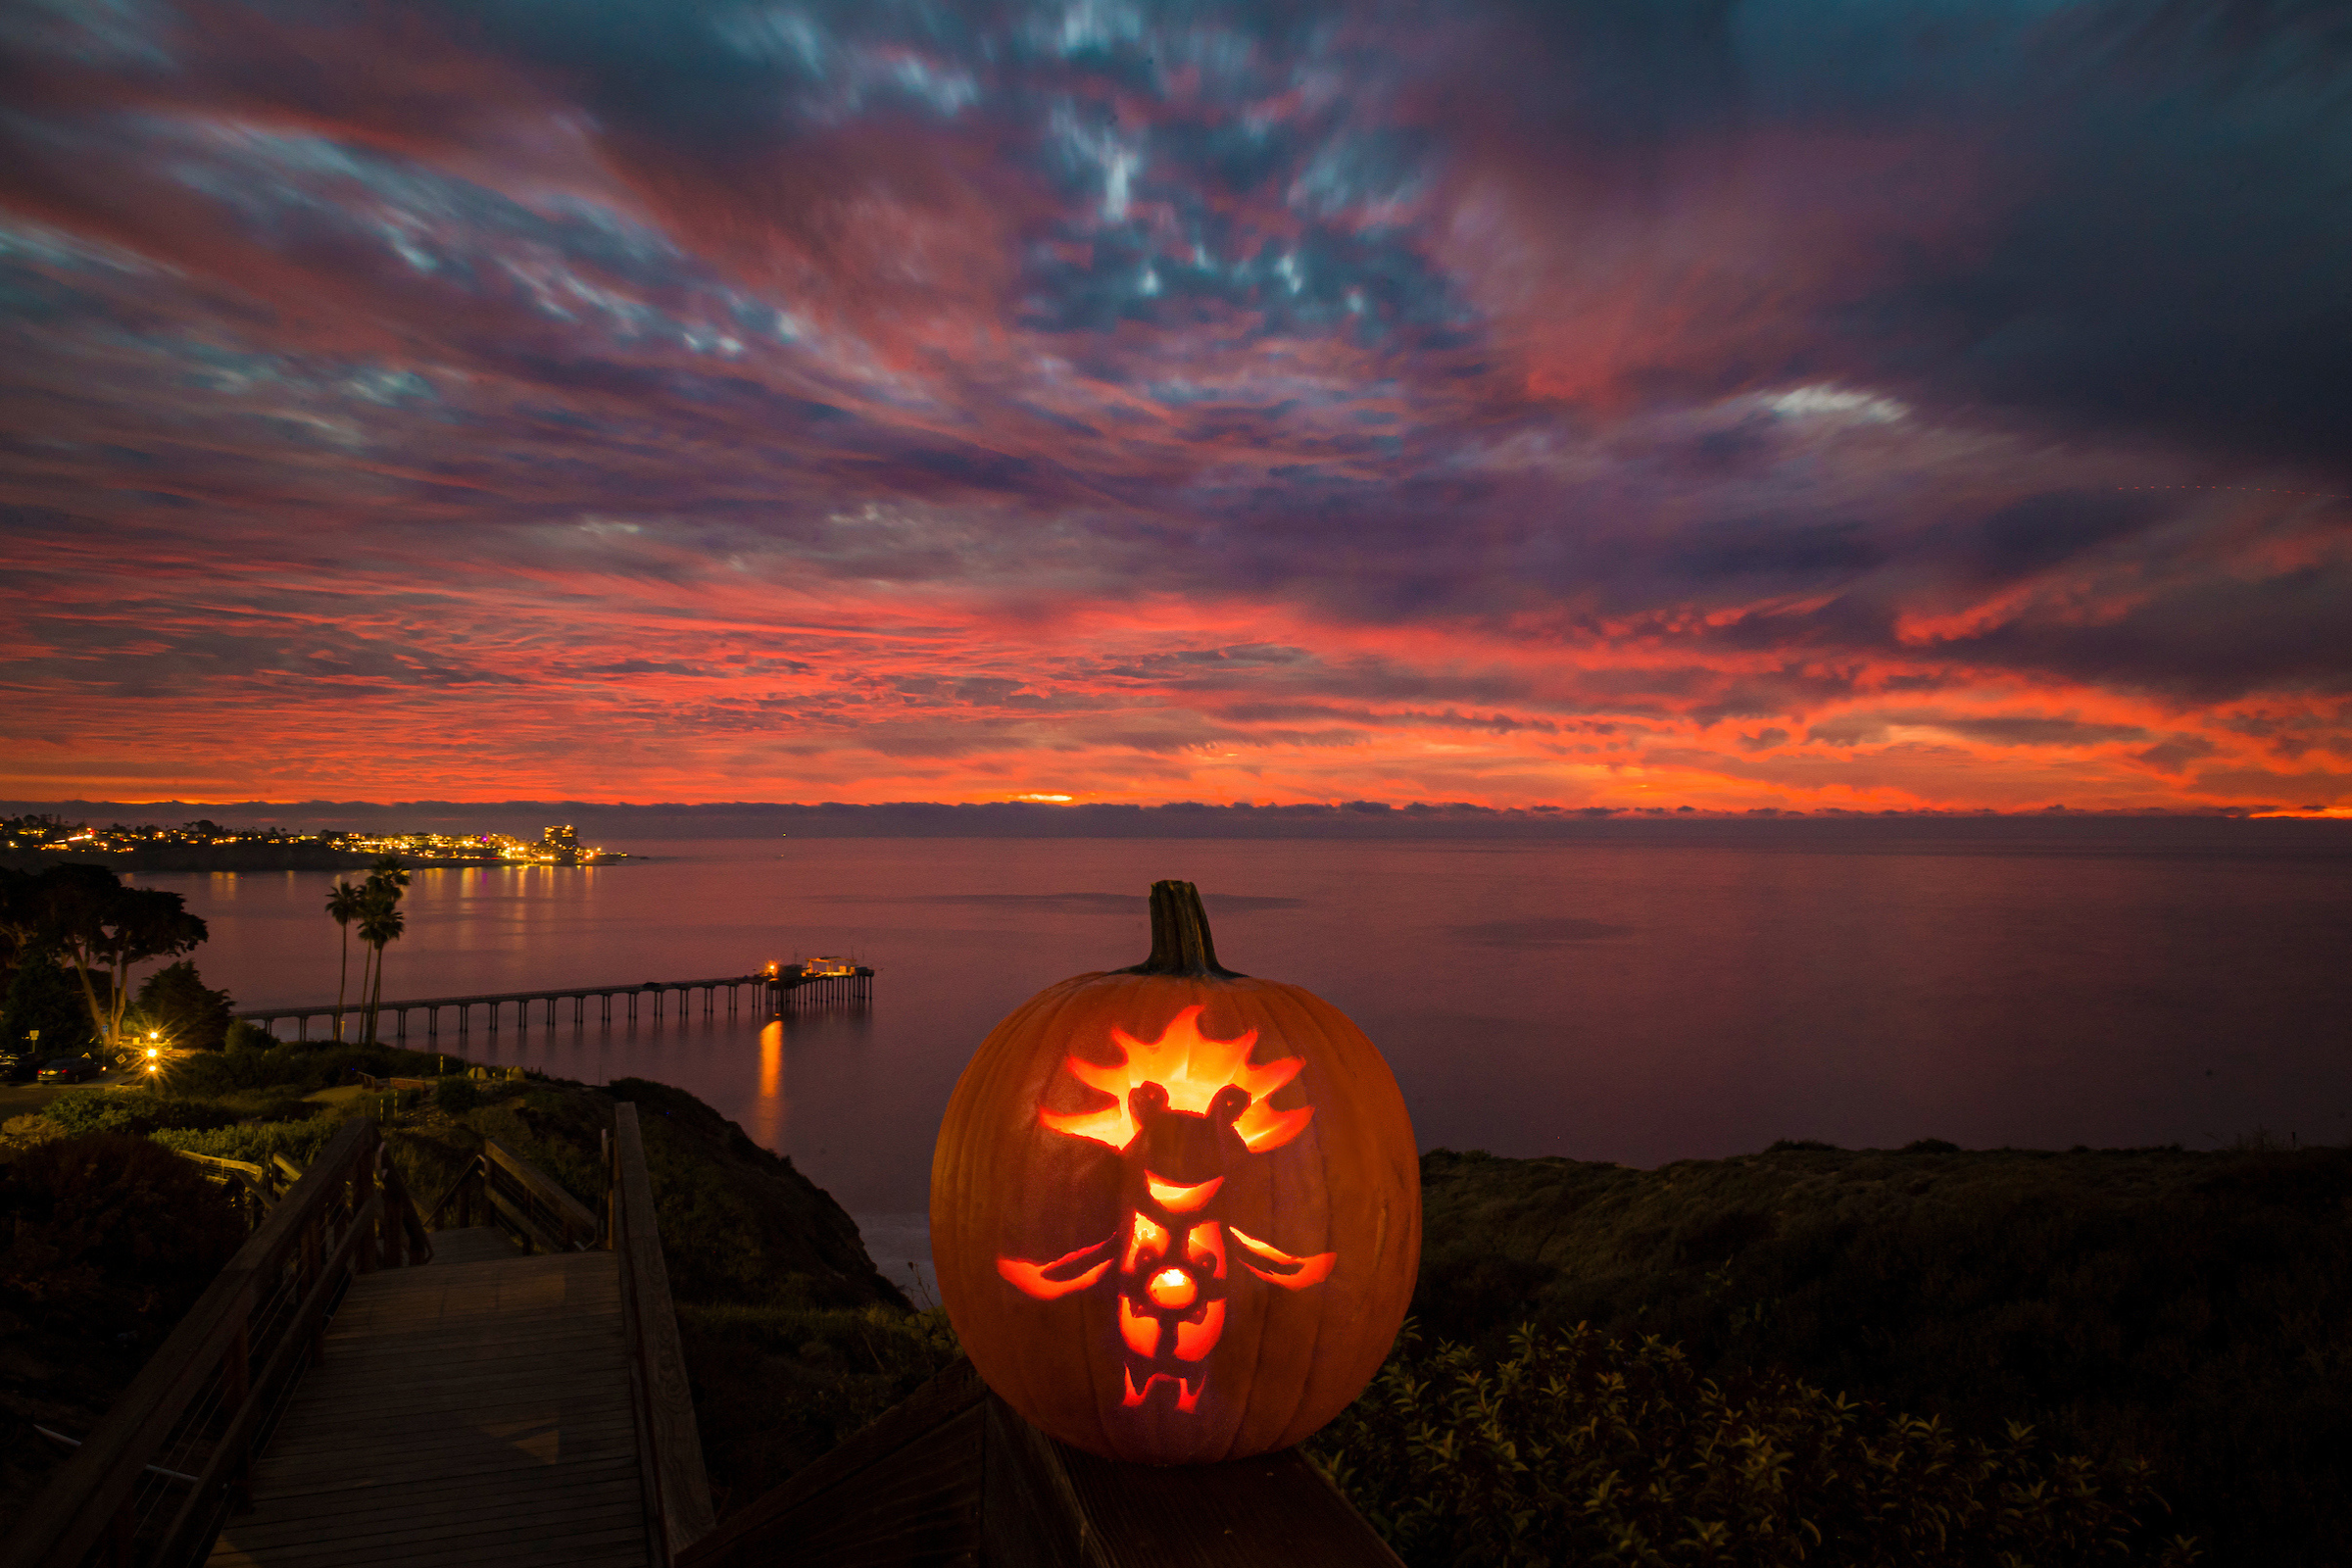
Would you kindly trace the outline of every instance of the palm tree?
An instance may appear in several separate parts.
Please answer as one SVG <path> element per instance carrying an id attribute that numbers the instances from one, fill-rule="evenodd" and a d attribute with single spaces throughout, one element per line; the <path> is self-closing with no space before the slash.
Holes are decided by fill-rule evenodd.
<path id="1" fill-rule="evenodd" d="M 342 952 L 335 1021 L 334 1038 L 339 1044 L 342 1038 L 344 1004 L 348 979 L 348 956 L 351 923 L 363 913 L 365 895 L 364 888 L 337 880 L 325 906 L 325 910 L 342 929 Z"/>
<path id="2" fill-rule="evenodd" d="M 411 880 L 408 871 L 396 856 L 387 855 L 378 858 L 372 865 L 365 887 L 357 892 L 359 915 L 365 916 L 369 908 L 379 906 L 386 909 L 395 909 Z M 380 1000 L 380 977 L 383 940 L 372 943 L 372 954 L 375 963 L 375 978 L 372 996 Z M 364 999 L 371 996 L 368 961 L 364 956 L 362 993 Z M 373 1044 L 373 1005 L 370 1002 L 367 1041 Z M 392 925 L 392 936 L 384 940 L 396 940 L 405 921 L 395 916 Z M 367 944 L 366 923 L 363 918 L 363 942 Z"/>
<path id="3" fill-rule="evenodd" d="M 372 990 L 368 995 L 365 1044 L 375 1044 L 377 1011 L 380 1002 L 384 948 L 405 933 L 405 916 L 398 906 L 398 891 L 388 884 L 379 885 L 371 878 L 360 923 L 361 940 L 374 950 L 374 977 Z"/>

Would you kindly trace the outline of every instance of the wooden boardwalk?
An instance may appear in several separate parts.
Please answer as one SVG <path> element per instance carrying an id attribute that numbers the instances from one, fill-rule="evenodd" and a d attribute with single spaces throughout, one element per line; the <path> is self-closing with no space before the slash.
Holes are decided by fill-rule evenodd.
<path id="1" fill-rule="evenodd" d="M 295 1568 L 299 1565 L 627 1565 L 643 1568 L 651 1558 L 617 1256 L 609 1250 L 521 1257 L 496 1230 L 437 1232 L 432 1264 L 359 1276 L 326 1333 L 318 1365 L 305 1378 L 253 1472 L 253 1511 L 229 1516 L 208 1561 L 223 1568 Z"/>

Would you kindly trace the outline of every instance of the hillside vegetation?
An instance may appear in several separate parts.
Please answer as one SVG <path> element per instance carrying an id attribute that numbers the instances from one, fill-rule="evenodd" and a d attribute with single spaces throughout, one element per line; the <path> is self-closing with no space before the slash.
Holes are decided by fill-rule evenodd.
<path id="1" fill-rule="evenodd" d="M 2108 1473 L 2143 1460 L 2175 1531 L 2196 1536 L 2214 1561 L 2287 1565 L 2342 1562 L 2352 1515 L 2352 1151 L 1977 1152 L 1926 1144 L 1898 1153 L 1784 1146 L 1762 1154 L 1641 1170 L 1557 1158 L 1521 1160 L 1439 1151 L 1424 1157 L 1425 1255 L 1414 1309 L 1424 1339 L 1471 1346 L 1499 1367 L 1522 1323 L 1559 1331 L 1581 1324 L 1627 1345 L 1650 1336 L 1674 1345 L 1703 1378 L 1783 1375 L 1997 1445 L 2020 1422 L 2055 1454 L 2079 1454 Z"/>

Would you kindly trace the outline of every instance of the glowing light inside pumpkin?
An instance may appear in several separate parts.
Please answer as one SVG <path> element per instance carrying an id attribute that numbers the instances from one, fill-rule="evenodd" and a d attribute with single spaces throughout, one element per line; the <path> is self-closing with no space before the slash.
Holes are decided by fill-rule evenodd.
<path id="1" fill-rule="evenodd" d="M 1195 1226 L 1188 1233 L 1186 1243 L 1186 1258 L 1195 1265 L 1210 1267 L 1212 1278 L 1220 1280 L 1226 1278 L 1226 1256 L 1222 1239 L 1222 1228 L 1218 1222 L 1209 1221 Z"/>
<path id="2" fill-rule="evenodd" d="M 1194 1412 L 1205 1385 L 1205 1376 L 1196 1382 L 1165 1373 L 1151 1373 L 1141 1391 L 1135 1386 L 1133 1369 L 1125 1369 L 1123 1373 L 1125 1385 L 1123 1404 L 1130 1408 L 1143 1404 L 1153 1387 L 1164 1382 L 1178 1389 L 1177 1407 L 1181 1413 Z"/>
<path id="3" fill-rule="evenodd" d="M 1122 1274 L 1133 1275 L 1140 1272 L 1139 1264 L 1156 1259 L 1166 1253 L 1171 1239 L 1168 1231 L 1140 1211 L 1133 1215 L 1130 1236 L 1120 1266 Z"/>
<path id="4" fill-rule="evenodd" d="M 1336 1262 L 1336 1252 L 1302 1256 L 1288 1253 L 1228 1225 L 1227 1229 L 1244 1250 L 1243 1265 L 1260 1279 L 1290 1290 L 1298 1290 L 1320 1282 L 1329 1276 Z M 1269 1266 L 1260 1267 L 1250 1254 L 1263 1260 Z"/>
<path id="5" fill-rule="evenodd" d="M 1143 1163 L 1175 1156 L 1199 1164 L 1198 1134 L 1218 1138 L 1227 1124 L 1249 1153 L 1270 1151 L 1293 1141 L 1314 1115 L 1311 1104 L 1285 1111 L 1268 1105 L 1268 1097 L 1298 1077 L 1305 1062 L 1294 1056 L 1255 1066 L 1248 1058 L 1259 1036 L 1253 1028 L 1235 1040 L 1209 1040 L 1198 1027 L 1203 1004 L 1177 1011 L 1157 1040 L 1144 1043 L 1115 1028 L 1110 1033 L 1122 1059 L 1106 1065 L 1071 1054 L 1064 1062 L 1072 1077 L 1111 1098 L 1109 1105 L 1069 1113 L 1039 1107 L 1039 1124 L 1052 1131 L 1096 1142 L 1126 1155 L 1126 1181 L 1141 1180 L 1120 1229 L 1102 1241 L 1043 1263 L 1000 1256 L 998 1270 L 1016 1290 L 1044 1301 L 1089 1290 L 1117 1265 L 1115 1326 L 1130 1362 L 1123 1371 L 1125 1407 L 1143 1406 L 1161 1383 L 1170 1386 L 1178 1412 L 1193 1412 L 1206 1388 L 1205 1361 L 1219 1343 L 1227 1316 L 1228 1233 L 1251 1276 L 1286 1290 L 1300 1291 L 1331 1276 L 1337 1253 L 1292 1254 L 1236 1229 L 1211 1209 L 1226 1176 L 1174 1181 Z M 1150 1366 L 1164 1356 L 1184 1365 L 1173 1373 Z M 1188 1132 L 1178 1117 L 1208 1125 Z"/>
<path id="6" fill-rule="evenodd" d="M 1149 1360 L 1156 1356 L 1160 1326 L 1158 1318 L 1148 1313 L 1138 1311 L 1131 1298 L 1122 1295 L 1119 1298 L 1119 1325 L 1122 1338 L 1128 1349 L 1138 1357 Z"/>
<path id="7" fill-rule="evenodd" d="M 1250 1093 L 1250 1102 L 1235 1126 L 1250 1152 L 1265 1152 L 1289 1143 L 1306 1126 L 1314 1111 L 1311 1105 L 1282 1112 L 1267 1104 L 1267 1098 L 1295 1078 L 1304 1065 L 1303 1058 L 1290 1057 L 1256 1066 L 1248 1059 L 1259 1034 L 1253 1029 L 1231 1041 L 1212 1040 L 1200 1034 L 1197 1020 L 1204 1004 L 1196 1004 L 1179 1011 L 1156 1041 L 1144 1043 L 1115 1028 L 1111 1035 L 1124 1059 L 1112 1064 L 1095 1063 L 1075 1054 L 1066 1057 L 1066 1070 L 1082 1082 L 1112 1097 L 1108 1106 L 1068 1113 L 1040 1107 L 1040 1123 L 1054 1131 L 1090 1139 L 1123 1152 L 1140 1130 L 1128 1104 L 1131 1091 L 1149 1082 L 1164 1087 L 1170 1108 L 1196 1115 L 1205 1114 L 1218 1091 L 1233 1084 Z"/>
<path id="8" fill-rule="evenodd" d="M 1191 1306 L 1198 1296 L 1198 1288 L 1191 1276 L 1181 1268 L 1169 1267 L 1156 1272 L 1147 1284 L 1146 1294 L 1154 1306 L 1167 1310 L 1182 1310 Z"/>
<path id="9" fill-rule="evenodd" d="M 1185 1213 L 1200 1209 L 1211 1200 L 1224 1178 L 1220 1176 L 1199 1184 L 1189 1186 L 1167 1182 L 1147 1170 L 1146 1177 L 1148 1190 L 1154 1201 L 1173 1213 Z"/>
<path id="10" fill-rule="evenodd" d="M 1179 1360 L 1200 1361 L 1213 1348 L 1221 1334 L 1226 1312 L 1226 1301 L 1221 1298 L 1213 1298 L 1205 1302 L 1200 1314 L 1200 1321 L 1180 1320 L 1176 1322 L 1174 1353 Z"/>
<path id="11" fill-rule="evenodd" d="M 1049 1300 L 1089 1289 L 1109 1270 L 1115 1258 L 1106 1254 L 1091 1266 L 1085 1265 L 1088 1257 L 1106 1251 L 1106 1242 L 1077 1250 L 1043 1265 L 1005 1257 L 997 1259 L 1001 1276 L 1034 1298 Z"/>

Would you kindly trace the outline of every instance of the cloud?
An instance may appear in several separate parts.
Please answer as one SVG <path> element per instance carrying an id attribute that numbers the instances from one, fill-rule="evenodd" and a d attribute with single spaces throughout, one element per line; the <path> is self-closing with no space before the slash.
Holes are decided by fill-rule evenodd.
<path id="1" fill-rule="evenodd" d="M 359 722 L 474 739 L 422 766 L 449 792 L 1340 800 L 1638 806 L 2193 805 L 2282 794 L 2347 742 L 2352 313 L 2330 261 L 2345 252 L 2346 46 L 2319 7 L 2223 4 L 1824 8 L 1817 0 L 1384 7 L 655 3 L 270 9 L 224 0 L 30 10 L 0 26 L 0 514 L 16 593 L 0 676 L 27 774 L 95 793 L 184 769 L 237 793 L 393 790 Z"/>

